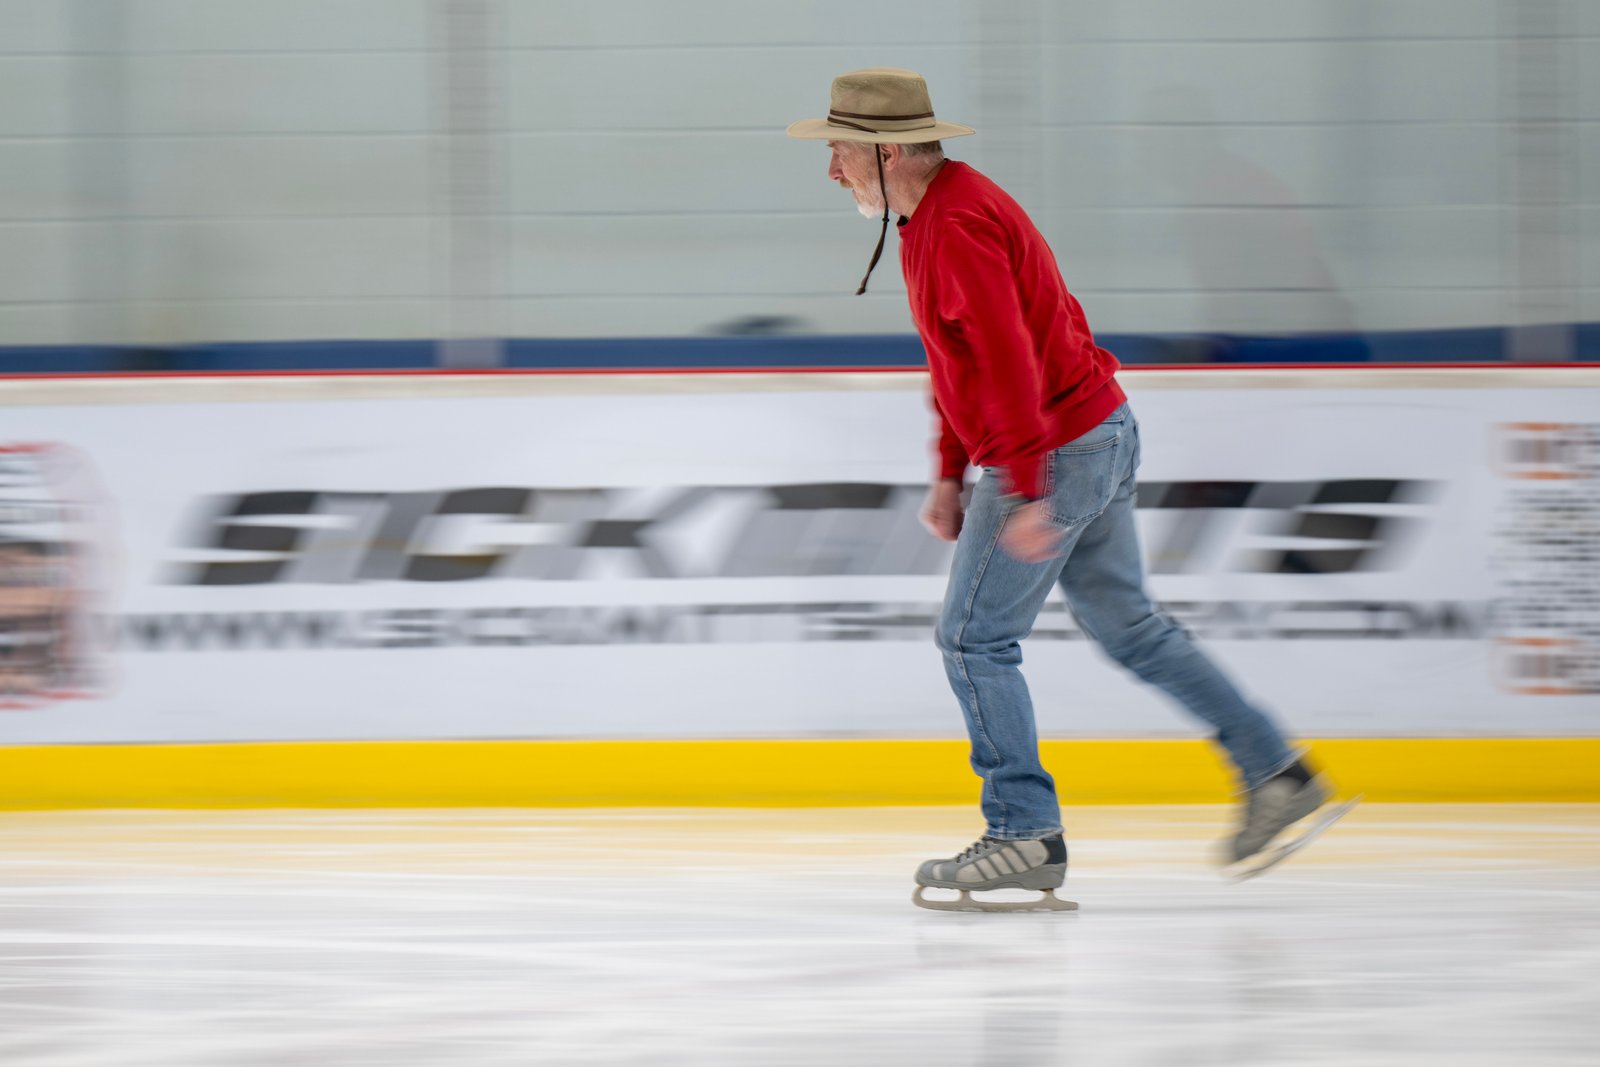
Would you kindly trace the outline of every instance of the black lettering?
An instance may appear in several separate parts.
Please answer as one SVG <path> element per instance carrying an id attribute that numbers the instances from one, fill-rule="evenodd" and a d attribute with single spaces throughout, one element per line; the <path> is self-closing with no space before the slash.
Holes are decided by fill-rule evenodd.
<path id="1" fill-rule="evenodd" d="M 369 613 L 364 617 L 362 630 L 362 646 L 380 648 L 417 648 L 436 647 L 448 643 L 449 628 L 439 611 L 428 609 L 403 609 Z"/>
<path id="2" fill-rule="evenodd" d="M 485 550 L 459 554 L 412 555 L 402 577 L 414 581 L 464 581 L 488 577 L 506 555 L 502 546 L 485 546 Z M 519 488 L 480 488 L 451 492 L 444 497 L 435 511 L 436 515 L 475 515 L 499 517 L 515 517 L 523 514 L 532 495 L 532 490 Z"/>
<path id="3" fill-rule="evenodd" d="M 291 525 L 273 525 L 258 520 L 271 517 L 308 515 L 314 511 L 319 494 L 312 492 L 262 492 L 221 499 L 220 506 L 206 528 L 211 537 L 200 544 L 201 548 L 275 554 L 276 559 L 214 561 L 200 564 L 192 569 L 184 584 L 227 586 L 269 583 L 277 579 L 299 548 L 303 527 Z"/>

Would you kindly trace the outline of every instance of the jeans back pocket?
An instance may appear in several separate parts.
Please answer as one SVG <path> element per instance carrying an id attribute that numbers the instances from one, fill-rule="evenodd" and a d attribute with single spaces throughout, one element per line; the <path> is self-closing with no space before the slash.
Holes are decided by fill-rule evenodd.
<path id="1" fill-rule="evenodd" d="M 1123 405 L 1093 429 L 1053 451 L 1048 458 L 1047 513 L 1052 522 L 1065 528 L 1087 523 L 1100 515 L 1110 503 L 1119 481 L 1117 473 L 1129 422 L 1127 405 Z"/>

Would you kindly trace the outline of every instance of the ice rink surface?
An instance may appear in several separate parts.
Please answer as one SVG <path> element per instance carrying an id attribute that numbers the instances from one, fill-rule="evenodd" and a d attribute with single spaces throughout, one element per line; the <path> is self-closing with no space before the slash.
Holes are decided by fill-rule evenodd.
<path id="1" fill-rule="evenodd" d="M 0 814 L 0 1063 L 10 1067 L 197 1067 L 614 1064 L 753 1065 L 1596 1064 L 1600 1051 L 1600 806 L 1365 805 L 1308 850 L 1264 878 L 1235 886 L 1220 879 L 1210 860 L 1232 814 L 1222 807 L 1077 808 L 1067 814 L 1076 914 L 966 915 L 917 910 L 908 901 L 916 862 L 963 848 L 980 829 L 972 809 L 80 812 Z"/>

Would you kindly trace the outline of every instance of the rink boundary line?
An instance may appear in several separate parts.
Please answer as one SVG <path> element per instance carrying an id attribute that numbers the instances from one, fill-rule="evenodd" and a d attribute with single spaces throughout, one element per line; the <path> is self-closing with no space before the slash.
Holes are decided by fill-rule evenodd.
<path id="1" fill-rule="evenodd" d="M 342 807 L 840 806 L 970 804 L 977 800 L 977 783 L 967 766 L 967 742 L 949 740 L 512 740 L 38 745 L 0 747 L 0 809 Z M 1570 738 L 1326 739 L 1308 745 L 1343 795 L 1362 793 L 1370 800 L 1396 802 L 1600 802 L 1600 737 Z M 1210 746 L 1199 740 L 1047 740 L 1042 743 L 1044 759 L 1069 803 L 1211 803 L 1229 800 L 1234 787 Z"/>

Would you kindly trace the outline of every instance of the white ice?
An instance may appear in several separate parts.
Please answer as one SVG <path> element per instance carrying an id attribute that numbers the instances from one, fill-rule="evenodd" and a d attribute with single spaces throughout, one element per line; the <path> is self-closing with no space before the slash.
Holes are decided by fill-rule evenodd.
<path id="1" fill-rule="evenodd" d="M 1210 865 L 1230 813 L 1213 807 L 1078 808 L 1069 813 L 1073 914 L 967 915 L 921 911 L 908 901 L 915 863 L 965 846 L 979 827 L 970 809 L 104 812 L 0 814 L 0 1063 L 10 1067 L 258 1067 L 269 1065 L 878 1065 L 1597 1064 L 1600 1047 L 1600 806 L 1364 805 L 1301 856 L 1253 883 L 1226 884 Z"/>

